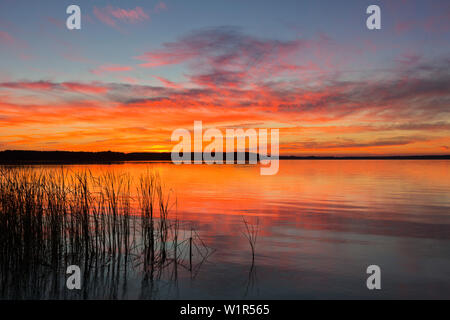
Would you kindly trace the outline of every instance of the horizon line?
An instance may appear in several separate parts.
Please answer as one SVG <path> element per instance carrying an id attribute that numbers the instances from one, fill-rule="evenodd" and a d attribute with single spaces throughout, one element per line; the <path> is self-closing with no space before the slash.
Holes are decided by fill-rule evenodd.
<path id="1" fill-rule="evenodd" d="M 18 155 L 18 154 L 25 155 L 26 153 L 38 155 L 39 154 L 61 154 L 76 154 L 89 156 L 102 155 L 112 155 L 112 158 L 97 159 L 93 158 L 77 159 L 81 161 L 90 161 L 94 160 L 99 161 L 139 161 L 139 159 L 111 159 L 115 156 L 129 156 L 142 157 L 149 156 L 158 157 L 154 160 L 170 160 L 171 152 L 153 152 L 143 151 L 131 152 L 113 151 L 109 150 L 105 151 L 78 151 L 56 150 L 1 150 L 0 155 L 9 154 L 9 156 Z M 316 155 L 312 154 L 306 155 L 280 154 L 279 159 L 450 159 L 450 154 L 395 154 L 373 155 Z M 6 157 L 9 159 L 1 159 L 4 157 L 0 157 L 0 162 L 7 161 L 5 162 L 22 161 L 72 161 L 69 159 L 52 159 L 47 157 L 45 158 L 37 159 L 33 157 L 21 157 L 14 159 L 11 157 Z M 255 154 L 259 157 L 261 157 L 259 153 L 246 151 L 235 151 L 233 152 L 222 152 L 218 154 L 234 153 L 235 154 L 243 152 L 247 155 L 251 154 Z M 186 152 L 191 155 L 197 152 Z M 153 159 L 141 159 L 144 161 Z"/>

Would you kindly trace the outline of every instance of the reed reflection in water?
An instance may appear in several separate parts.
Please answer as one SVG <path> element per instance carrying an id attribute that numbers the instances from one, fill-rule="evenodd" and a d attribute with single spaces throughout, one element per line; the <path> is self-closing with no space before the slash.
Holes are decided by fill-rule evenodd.
<path id="1" fill-rule="evenodd" d="M 139 298 L 151 299 L 170 293 L 177 280 L 179 267 L 195 273 L 212 252 L 201 240 L 195 230 L 180 222 L 176 216 L 169 216 L 171 209 L 170 193 L 165 195 L 158 175 L 150 172 L 139 176 L 136 192 L 132 192 L 132 177 L 108 171 L 96 177 L 88 171 L 46 170 L 35 171 L 29 168 L 1 168 L 0 173 L 0 252 L 1 287 L 0 294 L 1 299 L 84 298 L 128 298 L 128 278 L 141 279 Z M 83 269 L 82 290 L 66 290 L 66 270 L 69 265 L 77 265 Z"/>

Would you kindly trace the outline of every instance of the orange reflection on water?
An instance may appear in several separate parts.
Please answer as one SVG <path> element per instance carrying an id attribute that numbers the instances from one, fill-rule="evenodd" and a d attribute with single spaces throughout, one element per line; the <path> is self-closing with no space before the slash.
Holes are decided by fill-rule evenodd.
<path id="1" fill-rule="evenodd" d="M 106 165 L 70 166 L 71 170 L 88 169 L 95 175 L 111 170 L 120 173 L 129 173 L 136 185 L 140 176 L 149 171 L 158 172 L 167 192 L 171 192 L 172 203 L 177 205 L 173 209 L 181 219 L 209 225 L 209 232 L 227 232 L 234 235 L 236 231 L 235 224 L 243 216 L 259 217 L 263 232 L 268 232 L 269 226 L 286 220 L 302 228 L 327 229 L 334 227 L 327 224 L 327 218 L 385 221 L 383 220 L 436 223 L 448 223 L 449 215 L 438 207 L 445 208 L 449 205 L 450 175 L 450 161 L 439 161 L 413 160 L 281 160 L 279 173 L 273 176 L 260 176 L 259 165 L 174 165 L 170 163 L 133 163 Z M 436 206 L 432 214 L 424 208 L 431 206 Z"/>
<path id="2" fill-rule="evenodd" d="M 281 160 L 278 175 L 261 177 L 258 165 L 175 165 L 171 163 L 131 163 L 108 165 L 81 165 L 67 166 L 71 171 L 90 170 L 95 177 L 108 171 L 130 174 L 136 187 L 140 176 L 149 171 L 158 172 L 166 192 L 171 194 L 173 206 L 170 215 L 180 219 L 187 230 L 195 228 L 209 247 L 216 249 L 216 253 L 208 259 L 208 264 L 199 275 L 198 286 L 207 288 L 214 285 L 216 297 L 223 297 L 221 290 L 234 282 L 237 275 L 246 274 L 251 263 L 250 247 L 244 235 L 243 216 L 251 223 L 260 222 L 255 261 L 261 276 L 259 285 L 266 291 L 264 297 L 279 298 L 290 288 L 290 298 L 315 291 L 320 297 L 342 297 L 342 291 L 336 292 L 333 288 L 346 288 L 357 297 L 364 297 L 368 294 L 360 280 L 368 264 L 377 263 L 388 270 L 390 288 L 385 297 L 448 297 L 450 285 L 450 256 L 450 161 L 404 160 Z M 408 286 L 419 281 L 421 286 Z"/>

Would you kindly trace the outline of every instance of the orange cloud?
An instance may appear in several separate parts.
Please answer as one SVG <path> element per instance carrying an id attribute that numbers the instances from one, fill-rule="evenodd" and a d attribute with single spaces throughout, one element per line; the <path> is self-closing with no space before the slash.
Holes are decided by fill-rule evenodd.
<path id="1" fill-rule="evenodd" d="M 154 76 L 157 79 L 161 82 L 167 87 L 177 89 L 182 87 L 181 85 L 177 84 L 176 83 L 166 79 L 162 77 Z"/>

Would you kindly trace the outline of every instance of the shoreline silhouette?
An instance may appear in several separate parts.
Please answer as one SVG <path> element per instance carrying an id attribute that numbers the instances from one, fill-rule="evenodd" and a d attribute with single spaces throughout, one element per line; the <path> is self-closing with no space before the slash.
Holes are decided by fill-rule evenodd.
<path id="1" fill-rule="evenodd" d="M 0 164 L 30 164 L 35 163 L 46 164 L 68 164 L 81 163 L 85 164 L 96 163 L 118 163 L 134 161 L 171 161 L 171 153 L 165 152 L 160 153 L 154 152 L 134 152 L 130 153 L 106 151 L 98 152 L 60 151 L 38 151 L 16 150 L 0 151 Z M 280 155 L 279 160 L 450 160 L 450 155 L 407 155 L 385 156 L 302 156 Z M 245 152 L 245 158 L 247 163 L 250 155 L 250 152 Z M 189 153 L 190 158 L 193 159 L 194 153 Z M 259 162 L 261 158 L 258 153 L 257 157 Z M 236 159 L 236 151 L 233 158 Z"/>

